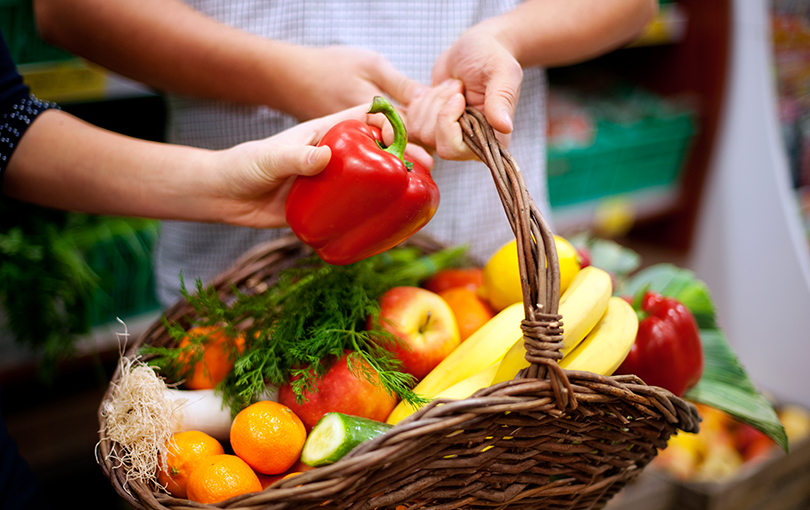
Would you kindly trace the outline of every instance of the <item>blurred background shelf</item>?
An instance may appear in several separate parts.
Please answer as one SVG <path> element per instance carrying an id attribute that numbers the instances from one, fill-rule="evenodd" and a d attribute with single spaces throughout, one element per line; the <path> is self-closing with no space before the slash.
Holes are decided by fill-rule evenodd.
<path id="1" fill-rule="evenodd" d="M 659 12 L 654 20 L 650 22 L 639 37 L 634 41 L 627 46 L 629 47 L 636 47 L 678 43 L 682 41 L 685 35 L 688 23 L 688 13 L 677 1 L 664 1 L 659 2 Z"/>
<path id="2" fill-rule="evenodd" d="M 41 99 L 56 102 L 60 105 L 156 96 L 155 92 L 140 83 L 127 79 L 82 59 L 71 58 L 62 60 L 22 64 L 18 66 L 18 70 L 31 90 L 32 94 Z"/>
<path id="3" fill-rule="evenodd" d="M 709 168 L 726 89 L 731 21 L 729 1 L 680 0 L 676 2 L 662 2 L 659 17 L 638 40 L 625 48 L 581 64 L 548 70 L 550 87 L 567 86 L 571 76 L 577 74 L 631 84 L 663 99 L 688 103 L 693 113 L 693 133 L 678 165 L 676 178 L 667 192 L 647 190 L 642 187 L 632 191 L 611 191 L 608 186 L 601 197 L 592 197 L 578 205 L 551 202 L 555 227 L 559 217 L 559 230 L 593 228 L 595 219 L 592 212 L 604 201 L 621 200 L 625 205 L 625 214 L 633 214 L 633 227 L 627 235 L 635 242 L 644 242 L 667 248 L 680 255 L 686 253 L 691 246 L 698 208 Z M 549 151 L 549 187 L 553 198 L 554 151 Z M 657 195 L 662 200 L 657 204 L 652 198 Z M 610 162 L 602 162 L 603 170 Z M 636 172 L 646 172 L 641 166 Z"/>

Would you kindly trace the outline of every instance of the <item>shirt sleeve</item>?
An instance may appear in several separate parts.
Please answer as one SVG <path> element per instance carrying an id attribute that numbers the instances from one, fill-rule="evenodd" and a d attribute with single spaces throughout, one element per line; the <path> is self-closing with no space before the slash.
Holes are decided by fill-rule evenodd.
<path id="1" fill-rule="evenodd" d="M 38 115 L 45 110 L 59 107 L 54 103 L 40 100 L 31 95 L 21 76 L 17 71 L 9 50 L 1 33 L 0 34 L 0 185 L 6 167 L 12 155 L 24 133 Z"/>

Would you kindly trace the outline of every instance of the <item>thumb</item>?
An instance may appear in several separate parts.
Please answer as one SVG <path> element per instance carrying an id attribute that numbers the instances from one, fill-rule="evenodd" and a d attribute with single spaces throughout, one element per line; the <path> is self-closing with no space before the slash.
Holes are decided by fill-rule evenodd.
<path id="1" fill-rule="evenodd" d="M 305 163 L 301 165 L 300 172 L 294 172 L 300 175 L 304 175 L 311 176 L 320 173 L 327 165 L 331 158 L 331 149 L 327 146 L 313 147 L 311 146 L 302 151 L 305 158 Z"/>
<path id="2" fill-rule="evenodd" d="M 486 89 L 484 104 L 484 114 L 491 125 L 495 130 L 505 134 L 511 133 L 513 129 L 513 119 L 519 96 L 523 73 L 519 64 L 513 62 L 502 66 L 492 74 Z"/>
<path id="3" fill-rule="evenodd" d="M 263 180 L 271 185 L 282 181 L 289 177 L 300 175 L 311 176 L 319 173 L 325 168 L 331 158 L 331 150 L 326 146 L 317 147 L 306 145 L 299 146 L 285 145 L 266 155 L 263 171 Z"/>

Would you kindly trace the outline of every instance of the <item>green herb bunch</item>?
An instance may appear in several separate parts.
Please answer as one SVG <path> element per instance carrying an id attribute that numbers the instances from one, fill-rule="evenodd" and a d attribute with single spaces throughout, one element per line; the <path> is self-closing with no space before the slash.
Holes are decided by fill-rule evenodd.
<path id="1" fill-rule="evenodd" d="M 115 218 L 66 212 L 32 205 L 5 198 L 0 203 L 0 304 L 6 317 L 2 333 L 8 333 L 16 343 L 28 349 L 39 358 L 39 375 L 46 381 L 54 380 L 59 362 L 74 356 L 76 340 L 82 335 L 88 333 L 92 325 L 89 311 L 94 296 L 104 284 L 85 259 L 88 250 L 97 243 L 119 237 L 130 243 L 136 232 L 153 220 Z"/>
<path id="2" fill-rule="evenodd" d="M 206 288 L 197 280 L 195 293 L 188 292 L 184 284 L 181 290 L 197 316 L 194 326 L 219 325 L 230 335 L 243 334 L 246 349 L 236 356 L 234 371 L 218 387 L 234 414 L 266 393 L 268 385 L 277 386 L 290 383 L 298 401 L 303 402 L 332 364 L 347 351 L 351 351 L 347 362 L 351 372 L 372 382 L 378 381 L 387 392 L 415 405 L 425 404 L 424 400 L 413 392 L 414 378 L 399 371 L 401 364 L 386 347 L 400 340 L 393 335 L 381 330 L 366 331 L 367 318 L 380 315 L 379 298 L 390 288 L 402 285 L 416 285 L 440 269 L 463 264 L 466 247 L 453 247 L 424 256 L 417 248 L 393 248 L 382 254 L 345 266 L 330 265 L 315 257 L 303 259 L 291 267 L 279 272 L 277 281 L 261 293 L 249 294 L 234 288 L 227 303 L 212 287 Z M 171 377 L 183 377 L 178 372 L 178 360 L 183 354 L 181 349 L 145 346 L 143 354 L 157 356 L 149 363 L 158 367 Z M 171 336 L 178 341 L 187 334 L 184 325 L 166 323 Z"/>
<path id="3" fill-rule="evenodd" d="M 59 211 L 53 211 L 11 201 L 4 201 L 0 206 L 0 292 L 0 299 L 6 315 L 7 328 L 17 342 L 42 355 L 42 375 L 49 379 L 53 377 L 57 362 L 72 354 L 75 335 L 85 333 L 89 328 L 84 297 L 89 295 L 96 283 L 95 276 L 85 263 L 75 239 L 64 233 L 74 226 L 78 218 Z"/>

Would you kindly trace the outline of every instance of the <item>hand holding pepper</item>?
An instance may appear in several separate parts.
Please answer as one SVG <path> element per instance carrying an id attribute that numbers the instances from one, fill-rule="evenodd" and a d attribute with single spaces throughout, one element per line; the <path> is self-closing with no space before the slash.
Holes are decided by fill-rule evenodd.
<path id="1" fill-rule="evenodd" d="M 439 205 L 439 191 L 428 170 L 419 163 L 406 161 L 403 156 L 407 141 L 404 124 L 390 102 L 378 95 L 368 113 L 383 113 L 394 128 L 394 140 L 389 147 L 383 148 L 380 130 L 361 121 L 349 120 L 337 124 L 325 134 L 318 146 L 329 145 L 332 157 L 323 172 L 313 176 L 299 176 L 292 185 L 285 206 L 286 220 L 300 240 L 313 248 L 324 261 L 337 265 L 350 264 L 394 247 L 418 231 L 432 218 Z"/>
<path id="2" fill-rule="evenodd" d="M 626 359 L 615 373 L 620 374 L 636 374 L 647 384 L 667 389 L 677 396 L 681 396 L 699 381 L 703 371 L 703 352 L 698 328 L 694 317 L 688 308 L 677 300 L 665 297 L 656 292 L 648 291 L 643 294 L 638 311 L 639 303 L 633 303 L 639 314 L 640 321 L 636 340 Z"/>

